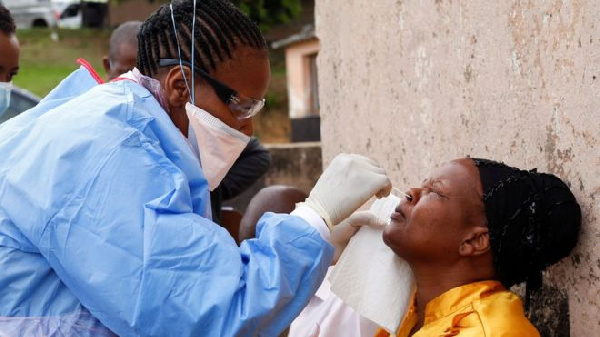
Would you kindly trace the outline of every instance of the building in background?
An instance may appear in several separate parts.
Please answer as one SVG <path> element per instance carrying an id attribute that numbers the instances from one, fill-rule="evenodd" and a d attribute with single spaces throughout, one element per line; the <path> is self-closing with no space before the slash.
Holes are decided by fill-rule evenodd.
<path id="1" fill-rule="evenodd" d="M 290 137 L 292 142 L 320 141 L 320 112 L 317 67 L 317 55 L 319 51 L 319 41 L 315 35 L 314 24 L 308 24 L 300 32 L 284 39 L 276 41 L 271 44 L 272 49 L 285 49 L 286 65 L 291 133 Z"/>

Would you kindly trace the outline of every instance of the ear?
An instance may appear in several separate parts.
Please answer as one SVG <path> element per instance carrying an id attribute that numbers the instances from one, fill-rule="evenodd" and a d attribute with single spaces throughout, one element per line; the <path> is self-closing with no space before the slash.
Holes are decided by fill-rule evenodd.
<path id="1" fill-rule="evenodd" d="M 171 68 L 165 76 L 163 83 L 167 102 L 171 110 L 176 109 L 184 109 L 185 105 L 190 99 L 190 94 L 186 82 L 191 86 L 191 72 L 189 67 L 185 66 L 181 67 L 177 66 L 172 68 Z M 183 76 L 182 70 L 185 75 L 185 80 Z"/>
<path id="2" fill-rule="evenodd" d="M 108 75 L 110 71 L 110 61 L 108 57 L 106 55 L 102 60 L 105 71 L 107 74 Z"/>
<path id="3" fill-rule="evenodd" d="M 467 235 L 462 242 L 459 248 L 459 252 L 460 256 L 479 256 L 485 254 L 490 251 L 491 247 L 490 243 L 489 230 L 487 227 L 481 226 L 475 226 L 470 229 Z"/>

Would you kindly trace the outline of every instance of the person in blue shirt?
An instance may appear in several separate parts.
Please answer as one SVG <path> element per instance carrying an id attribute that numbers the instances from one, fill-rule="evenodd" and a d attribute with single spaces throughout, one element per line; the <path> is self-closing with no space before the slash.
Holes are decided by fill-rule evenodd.
<path id="1" fill-rule="evenodd" d="M 209 191 L 215 188 L 246 145 L 252 130 L 251 117 L 261 109 L 270 74 L 266 44 L 257 26 L 226 0 L 187 1 L 163 6 L 141 25 L 137 68 L 106 85 L 85 62 L 33 108 L 0 125 L 0 261 L 0 336 L 277 336 L 300 312 L 321 283 L 334 252 L 327 240 L 331 229 L 371 197 L 389 194 L 391 184 L 382 168 L 363 156 L 343 154 L 333 159 L 305 200 L 290 214 L 266 213 L 258 222 L 255 237 L 238 246 L 226 230 L 211 221 Z"/>

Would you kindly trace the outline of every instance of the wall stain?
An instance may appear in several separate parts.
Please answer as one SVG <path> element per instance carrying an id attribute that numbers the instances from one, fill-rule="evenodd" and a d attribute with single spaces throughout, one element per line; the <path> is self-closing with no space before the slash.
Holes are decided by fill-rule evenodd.
<path id="1" fill-rule="evenodd" d="M 576 268 L 580 266 L 581 262 L 581 255 L 578 253 L 576 253 L 571 255 L 571 259 L 572 265 Z"/>
<path id="2" fill-rule="evenodd" d="M 464 77 L 467 83 L 469 83 L 472 77 L 472 69 L 471 64 L 468 64 L 463 74 Z"/>
<path id="3" fill-rule="evenodd" d="M 528 313 L 528 317 L 533 325 L 537 327 L 542 337 L 570 337 L 570 331 L 569 306 L 568 296 L 566 292 L 557 288 L 544 285 L 541 289 L 532 291 L 530 306 Z"/>

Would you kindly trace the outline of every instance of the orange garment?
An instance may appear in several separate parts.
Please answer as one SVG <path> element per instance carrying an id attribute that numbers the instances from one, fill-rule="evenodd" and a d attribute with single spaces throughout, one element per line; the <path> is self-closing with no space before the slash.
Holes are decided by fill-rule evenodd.
<path id="1" fill-rule="evenodd" d="M 507 290 L 498 281 L 483 281 L 469 284 L 451 289 L 429 302 L 426 307 L 424 325 L 411 337 L 449 337 L 453 336 L 468 337 L 494 337 L 498 336 L 507 337 L 540 337 L 538 331 L 528 320 L 525 316 L 521 300 L 517 295 Z M 395 336 L 399 337 L 407 337 L 417 322 L 417 315 L 413 304 Z M 374 337 L 387 337 L 391 335 L 381 328 Z"/>

